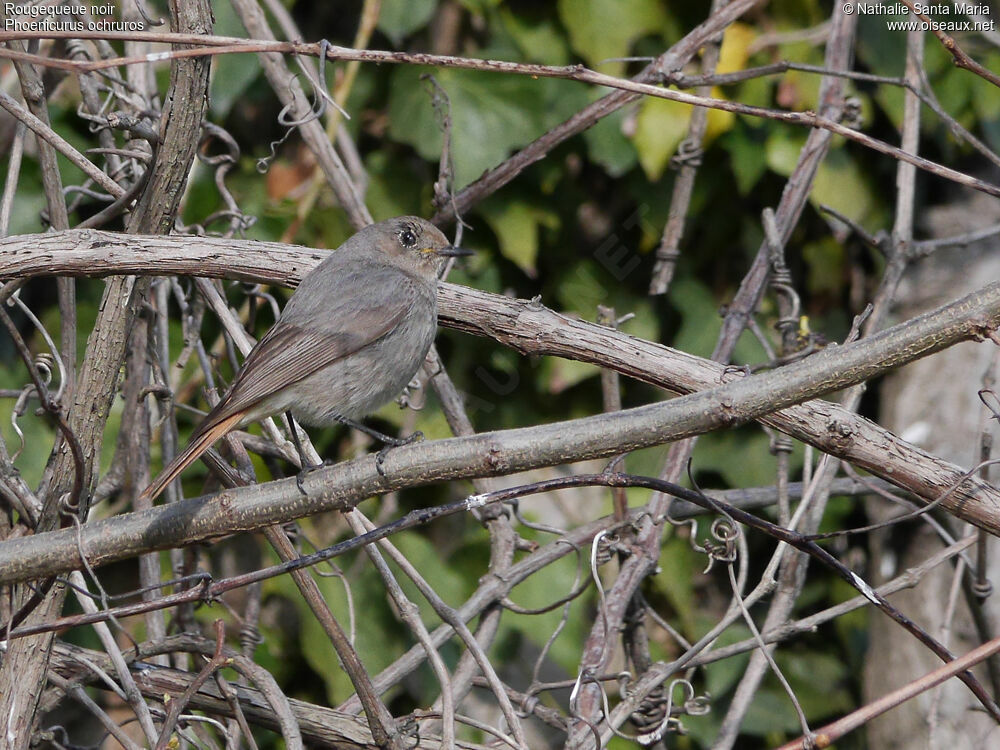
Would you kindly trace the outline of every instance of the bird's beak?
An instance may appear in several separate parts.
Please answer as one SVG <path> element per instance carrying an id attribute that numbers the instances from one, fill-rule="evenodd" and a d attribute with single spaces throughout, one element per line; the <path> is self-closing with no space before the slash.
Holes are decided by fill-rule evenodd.
<path id="1" fill-rule="evenodd" d="M 467 249 L 454 246 L 448 246 L 434 251 L 435 255 L 446 257 L 459 257 L 470 256 L 474 254 L 473 251 Z"/>

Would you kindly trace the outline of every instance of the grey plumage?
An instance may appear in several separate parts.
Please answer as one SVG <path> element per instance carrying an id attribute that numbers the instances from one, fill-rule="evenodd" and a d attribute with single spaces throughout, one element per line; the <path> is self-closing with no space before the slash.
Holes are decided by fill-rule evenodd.
<path id="1" fill-rule="evenodd" d="M 418 371 L 433 341 L 437 323 L 436 302 L 437 273 L 445 255 L 466 254 L 450 246 L 446 238 L 434 225 L 416 217 L 400 217 L 368 226 L 358 232 L 308 274 L 288 302 L 279 319 L 250 352 L 226 395 L 201 423 L 187 446 L 142 494 L 154 499 L 182 470 L 231 429 L 288 410 L 303 424 L 326 427 L 343 419 L 356 420 L 384 405 L 399 393 Z"/>

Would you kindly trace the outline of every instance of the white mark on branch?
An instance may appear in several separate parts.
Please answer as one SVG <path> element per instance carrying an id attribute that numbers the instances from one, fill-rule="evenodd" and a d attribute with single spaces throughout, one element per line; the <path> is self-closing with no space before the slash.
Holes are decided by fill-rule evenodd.
<path id="1" fill-rule="evenodd" d="M 475 494 L 469 496 L 465 501 L 465 509 L 468 511 L 485 506 L 488 502 L 488 494 Z"/>
<path id="2" fill-rule="evenodd" d="M 134 289 L 137 277 L 133 276 L 128 276 L 125 281 L 122 296 L 121 304 L 123 309 L 128 306 Z"/>
<path id="3" fill-rule="evenodd" d="M 866 598 L 874 604 L 879 605 L 880 602 L 872 588 L 862 579 L 854 573 L 850 572 L 853 584 Z"/>

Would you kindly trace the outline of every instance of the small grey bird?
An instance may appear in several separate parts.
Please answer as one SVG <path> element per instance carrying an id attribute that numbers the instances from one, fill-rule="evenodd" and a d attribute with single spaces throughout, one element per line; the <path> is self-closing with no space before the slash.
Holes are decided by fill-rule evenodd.
<path id="1" fill-rule="evenodd" d="M 205 417 L 185 448 L 141 495 L 150 500 L 156 498 L 178 475 L 214 443 L 234 428 L 289 410 L 303 424 L 323 427 L 358 419 L 380 408 L 401 392 L 418 371 L 435 337 L 437 320 L 436 292 L 439 269 L 446 257 L 471 254 L 450 244 L 444 234 L 430 223 L 417 217 L 400 217 L 370 225 L 357 232 L 304 278 L 274 325 L 251 350 L 225 396 Z"/>

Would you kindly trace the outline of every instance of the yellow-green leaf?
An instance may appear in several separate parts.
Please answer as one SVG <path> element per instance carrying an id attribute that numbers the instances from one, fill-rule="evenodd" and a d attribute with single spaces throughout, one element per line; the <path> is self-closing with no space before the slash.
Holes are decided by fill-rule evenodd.
<path id="1" fill-rule="evenodd" d="M 655 181 L 661 177 L 678 146 L 686 136 L 692 109 L 690 105 L 657 98 L 646 98 L 640 106 L 634 139 L 640 163 L 649 181 Z"/>
<path id="2" fill-rule="evenodd" d="M 728 73 L 743 70 L 749 56 L 749 46 L 756 36 L 754 29 L 746 24 L 734 23 L 728 27 L 724 34 L 720 51 L 719 62 L 716 68 L 717 73 Z"/>

